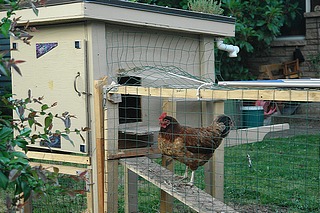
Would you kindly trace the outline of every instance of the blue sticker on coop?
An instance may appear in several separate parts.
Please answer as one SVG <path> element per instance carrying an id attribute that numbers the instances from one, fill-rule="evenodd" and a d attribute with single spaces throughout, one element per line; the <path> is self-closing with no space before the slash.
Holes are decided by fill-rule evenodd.
<path id="1" fill-rule="evenodd" d="M 51 43 L 37 43 L 36 46 L 36 58 L 38 58 L 46 54 L 52 50 L 59 45 L 58 44 L 57 42 L 53 42 Z"/>

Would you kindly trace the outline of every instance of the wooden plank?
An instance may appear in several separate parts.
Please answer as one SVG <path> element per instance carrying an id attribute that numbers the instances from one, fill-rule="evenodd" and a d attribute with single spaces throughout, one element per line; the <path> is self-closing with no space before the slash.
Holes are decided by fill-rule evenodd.
<path id="1" fill-rule="evenodd" d="M 212 162 L 211 166 L 212 170 L 212 186 L 211 184 L 212 190 L 212 196 L 213 196 L 219 200 L 222 201 L 224 200 L 224 141 L 226 140 L 223 140 L 219 147 L 216 149 L 212 157 Z M 224 103 L 225 102 L 221 101 L 216 103 L 213 106 L 213 111 L 216 116 L 224 113 Z"/>
<path id="2" fill-rule="evenodd" d="M 120 125 L 119 128 L 119 132 L 126 133 L 126 134 L 139 135 L 149 135 L 159 131 L 159 126 L 151 126 L 143 125 L 139 126 L 129 127 L 126 125 Z"/>
<path id="3" fill-rule="evenodd" d="M 208 100 L 220 99 L 224 100 L 231 99 L 258 100 L 298 101 L 305 102 L 318 102 L 320 99 L 320 90 L 305 90 L 283 89 L 284 90 L 276 89 L 238 89 L 231 88 L 227 90 L 223 88 L 217 87 L 215 90 L 203 89 L 200 90 L 201 98 Z M 137 95 L 158 97 L 169 98 L 184 98 L 197 99 L 197 89 L 179 89 L 157 88 L 149 88 L 133 86 L 120 86 L 115 90 L 110 93 L 125 94 L 130 94 Z"/>
<path id="4" fill-rule="evenodd" d="M 59 173 L 64 174 L 73 175 L 77 175 L 80 171 L 80 173 L 86 171 L 87 169 L 88 168 L 84 168 L 69 166 L 57 165 L 42 163 L 34 162 L 30 162 L 30 164 L 32 167 L 36 166 L 40 166 L 40 165 L 44 168 L 51 172 L 54 172 L 53 168 L 55 167 L 59 169 Z"/>
<path id="5" fill-rule="evenodd" d="M 226 212 L 231 213 L 236 211 L 222 202 L 208 194 L 203 191 L 195 186 L 191 187 L 176 180 L 181 180 L 174 173 L 160 166 L 159 164 L 155 163 L 146 157 L 139 157 L 137 158 L 133 158 L 121 159 L 120 163 L 124 165 L 129 169 L 167 193 L 174 197 L 192 209 L 198 212 Z"/>
<path id="6" fill-rule="evenodd" d="M 165 191 L 163 190 L 161 190 L 160 212 L 162 213 L 173 212 L 173 197 Z M 171 116 L 176 117 L 176 102 L 174 102 L 166 100 L 163 104 L 162 109 L 164 112 L 168 112 L 166 113 Z M 174 160 L 171 158 L 167 156 L 163 155 L 162 158 L 162 166 L 167 169 L 171 171 L 175 170 L 174 169 Z"/>
<path id="7" fill-rule="evenodd" d="M 160 213 L 174 212 L 173 211 L 173 197 L 164 190 L 161 190 L 160 207 Z M 173 171 L 174 169 L 174 160 L 168 156 L 162 155 L 162 166 L 170 171 Z"/>
<path id="8" fill-rule="evenodd" d="M 104 149 L 104 116 L 102 102 L 103 104 L 103 92 L 102 87 L 107 84 L 106 79 L 107 78 L 102 78 L 104 79 L 94 81 L 94 103 L 95 123 L 95 127 L 96 149 L 96 159 L 97 179 L 97 183 L 100 187 L 96 188 L 98 189 L 98 212 L 100 212 L 104 211 L 104 186 L 104 172 L 104 158 L 105 160 Z"/>
<path id="9" fill-rule="evenodd" d="M 16 204 L 18 205 L 16 206 L 20 205 L 23 207 L 20 209 L 18 209 L 14 212 L 19 213 L 32 213 L 32 192 L 30 196 L 26 201 L 22 198 L 18 200 Z M 19 194 L 22 196 L 23 194 L 24 193 Z"/>
<path id="10" fill-rule="evenodd" d="M 42 152 L 29 151 L 27 154 L 28 158 L 35 159 L 52 161 L 63 162 L 74 163 L 79 164 L 83 164 L 90 165 L 91 161 L 89 156 L 82 156 L 72 155 L 62 154 L 52 153 Z"/>
<path id="11" fill-rule="evenodd" d="M 212 122 L 214 118 L 214 106 L 215 102 L 203 102 L 201 103 L 202 105 L 201 122 L 203 127 L 211 125 Z M 213 166 L 213 162 L 212 158 L 211 158 L 208 163 L 207 162 L 204 166 L 204 174 L 205 190 L 207 194 L 213 195 L 212 190 L 214 176 L 213 169 L 212 164 Z"/>
<path id="12" fill-rule="evenodd" d="M 32 193 L 31 195 L 28 199 L 28 200 L 24 202 L 23 209 L 22 213 L 31 213 L 33 212 L 32 208 L 33 210 L 32 205 Z"/>
<path id="13" fill-rule="evenodd" d="M 155 154 L 160 154 L 160 150 L 156 147 L 145 147 L 147 148 L 142 148 L 124 149 L 119 149 L 119 152 L 115 154 L 109 154 L 107 158 L 107 159 L 111 160 L 124 158 L 133 157 L 145 156 Z"/>
<path id="14" fill-rule="evenodd" d="M 226 138 L 225 140 L 226 140 L 225 146 L 229 147 L 243 144 L 259 142 L 263 140 L 266 134 L 270 132 L 288 130 L 290 127 L 288 123 L 283 123 L 285 124 L 280 124 L 264 126 L 248 128 L 243 129 L 231 130 L 229 134 Z"/>
<path id="15" fill-rule="evenodd" d="M 113 155 L 118 153 L 118 137 L 119 115 L 118 104 L 110 103 L 112 102 L 107 101 L 105 106 L 104 113 L 104 139 L 105 155 L 107 159 L 109 155 Z M 109 160 L 105 160 L 105 170 L 104 185 L 99 187 L 104 187 L 104 212 L 108 212 L 117 213 L 118 211 L 118 160 Z"/>
<path id="16" fill-rule="evenodd" d="M 130 170 L 125 166 L 124 167 L 124 172 L 125 176 L 124 184 L 124 188 L 125 208 L 125 213 L 131 213 L 138 212 L 138 175 Z"/>

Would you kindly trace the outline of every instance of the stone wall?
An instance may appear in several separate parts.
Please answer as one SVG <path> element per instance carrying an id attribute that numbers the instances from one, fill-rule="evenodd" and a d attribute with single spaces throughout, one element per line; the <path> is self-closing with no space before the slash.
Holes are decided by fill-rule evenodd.
<path id="1" fill-rule="evenodd" d="M 305 47 L 304 48 L 304 56 L 305 54 L 307 60 L 306 61 L 307 69 L 304 70 L 305 74 L 305 76 L 310 77 L 315 77 L 319 78 L 320 70 L 316 70 L 310 61 L 313 55 L 314 56 L 318 55 L 319 59 L 318 64 L 319 67 L 320 65 L 320 16 L 320 12 L 311 12 L 305 14 L 306 22 L 306 39 L 305 39 L 307 43 Z"/>

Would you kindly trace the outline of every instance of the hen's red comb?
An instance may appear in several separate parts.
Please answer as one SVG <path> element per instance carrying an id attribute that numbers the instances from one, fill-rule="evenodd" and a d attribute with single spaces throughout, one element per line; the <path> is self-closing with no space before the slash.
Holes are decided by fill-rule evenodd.
<path id="1" fill-rule="evenodd" d="M 159 119 L 162 119 L 166 117 L 168 115 L 166 114 L 168 113 L 164 112 L 160 115 Z"/>

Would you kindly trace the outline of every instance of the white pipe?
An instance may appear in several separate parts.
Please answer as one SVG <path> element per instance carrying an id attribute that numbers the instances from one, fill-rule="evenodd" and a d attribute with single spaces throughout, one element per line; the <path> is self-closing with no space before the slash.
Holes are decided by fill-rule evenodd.
<path id="1" fill-rule="evenodd" d="M 213 82 L 209 82 L 211 83 L 204 83 L 197 88 L 197 92 L 196 95 L 198 100 L 200 100 L 201 99 L 200 94 L 200 89 L 204 86 L 212 86 L 213 84 Z"/>
<path id="2" fill-rule="evenodd" d="M 222 40 L 218 40 L 217 43 L 218 50 L 219 49 L 225 51 L 227 51 L 229 53 L 229 57 L 237 57 L 237 52 L 238 54 L 240 50 L 238 46 L 224 44 Z"/>

